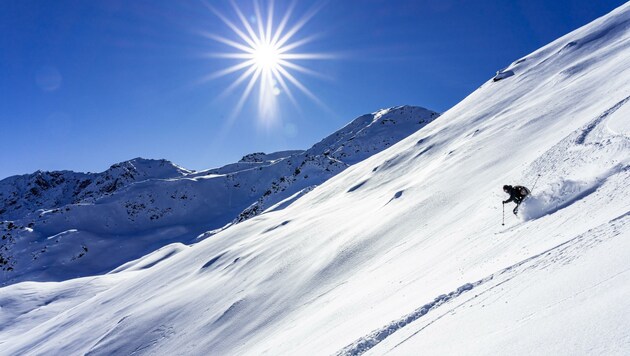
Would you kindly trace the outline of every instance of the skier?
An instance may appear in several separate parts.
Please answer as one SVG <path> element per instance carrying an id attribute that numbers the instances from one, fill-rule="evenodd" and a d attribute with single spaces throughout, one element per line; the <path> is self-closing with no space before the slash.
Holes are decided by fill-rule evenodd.
<path id="1" fill-rule="evenodd" d="M 504 192 L 510 195 L 510 196 L 507 200 L 503 201 L 503 205 L 512 201 L 516 203 L 516 207 L 513 209 L 513 213 L 517 216 L 518 207 L 526 197 L 530 194 L 530 190 L 523 186 L 516 186 L 504 185 L 503 188 Z"/>

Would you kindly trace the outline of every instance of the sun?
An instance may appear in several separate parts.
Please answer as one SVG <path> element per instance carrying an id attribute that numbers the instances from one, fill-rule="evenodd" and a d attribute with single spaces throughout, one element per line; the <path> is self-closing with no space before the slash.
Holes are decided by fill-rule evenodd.
<path id="1" fill-rule="evenodd" d="M 321 6 L 313 6 L 300 19 L 289 25 L 291 16 L 295 9 L 296 1 L 292 2 L 278 22 L 274 22 L 274 2 L 269 0 L 263 14 L 259 0 L 252 0 L 252 15 L 248 17 L 232 0 L 231 4 L 238 21 L 231 20 L 206 2 L 206 6 L 231 30 L 230 36 L 222 36 L 212 33 L 203 33 L 204 36 L 225 45 L 230 48 L 230 52 L 213 53 L 209 56 L 233 60 L 237 63 L 210 75 L 209 80 L 229 75 L 237 75 L 233 83 L 222 93 L 223 98 L 244 85 L 244 89 L 233 115 L 240 111 L 256 87 L 258 91 L 258 111 L 260 119 L 268 123 L 277 120 L 279 112 L 278 107 L 278 96 L 285 95 L 296 107 L 300 107 L 291 88 L 297 88 L 299 92 L 318 103 L 322 102 L 296 77 L 295 72 L 310 75 L 320 74 L 295 62 L 302 61 L 328 59 L 333 57 L 326 54 L 297 52 L 300 48 L 314 40 L 317 36 L 313 35 L 307 36 L 300 32 L 311 18 L 318 12 Z"/>
<path id="2" fill-rule="evenodd" d="M 265 71 L 272 71 L 277 70 L 280 63 L 280 55 L 279 48 L 274 46 L 270 43 L 262 43 L 256 48 L 252 54 L 252 58 L 254 61 L 254 65 L 259 69 Z"/>

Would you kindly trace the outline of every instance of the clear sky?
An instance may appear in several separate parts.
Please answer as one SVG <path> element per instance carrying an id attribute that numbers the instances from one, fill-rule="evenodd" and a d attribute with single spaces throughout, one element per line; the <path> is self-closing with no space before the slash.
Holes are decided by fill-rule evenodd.
<path id="1" fill-rule="evenodd" d="M 491 77 L 496 70 L 619 6 L 625 1 L 561 0 L 362 0 L 296 1 L 283 32 L 287 33 L 307 15 L 313 15 L 285 43 L 298 46 L 285 52 L 288 62 L 305 70 L 283 66 L 298 84 L 284 77 L 286 89 L 276 79 L 273 94 L 274 110 L 260 110 L 258 84 L 238 108 L 249 80 L 249 76 L 226 96 L 225 92 L 249 67 L 218 77 L 220 72 L 247 59 L 227 58 L 220 53 L 248 53 L 229 43 L 246 43 L 220 16 L 247 34 L 247 30 L 230 1 L 86 0 L 4 0 L 0 2 L 0 120 L 3 129 L 0 144 L 0 178 L 41 170 L 103 171 L 114 163 L 136 157 L 165 158 L 187 168 L 200 170 L 234 162 L 247 153 L 307 148 L 359 115 L 398 105 L 419 105 L 443 113 Z M 249 25 L 257 32 L 256 9 L 252 0 L 234 0 Z M 275 0 L 272 25 L 277 28 L 292 1 Z M 268 0 L 259 0 L 262 22 L 266 23 Z"/>

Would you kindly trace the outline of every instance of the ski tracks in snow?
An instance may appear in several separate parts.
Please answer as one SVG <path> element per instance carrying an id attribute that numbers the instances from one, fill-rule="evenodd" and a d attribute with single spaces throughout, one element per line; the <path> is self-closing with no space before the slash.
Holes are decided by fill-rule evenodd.
<path id="1" fill-rule="evenodd" d="M 336 356 L 355 356 L 364 354 L 390 336 L 401 329 L 426 316 L 443 305 L 452 303 L 462 295 L 472 290 L 481 290 L 467 299 L 436 316 L 430 321 L 393 347 L 393 349 L 420 333 L 446 315 L 450 314 L 460 307 L 506 283 L 523 273 L 532 269 L 544 269 L 554 264 L 568 264 L 579 258 L 585 251 L 605 241 L 621 235 L 630 221 L 630 210 L 604 224 L 600 225 L 556 246 L 528 258 L 472 283 L 467 283 L 448 293 L 440 295 L 433 300 L 419 307 L 412 312 L 397 319 L 380 328 L 375 330 L 351 343 L 337 352 Z"/>
<path id="2" fill-rule="evenodd" d="M 399 319 L 393 321 L 384 327 L 376 330 L 352 343 L 341 350 L 336 354 L 339 356 L 360 355 L 366 352 L 373 347 L 395 332 L 425 315 L 430 311 L 472 289 L 482 281 L 479 281 L 474 284 L 468 283 L 447 294 L 443 294 L 435 298 L 433 301 L 426 304 Z"/>
<path id="3" fill-rule="evenodd" d="M 582 129 L 582 131 L 579 136 L 575 139 L 575 143 L 580 145 L 584 145 L 588 136 L 608 117 L 615 112 L 630 100 L 630 96 L 623 99 L 610 108 L 604 112 L 598 117 L 590 122 L 586 127 Z"/>

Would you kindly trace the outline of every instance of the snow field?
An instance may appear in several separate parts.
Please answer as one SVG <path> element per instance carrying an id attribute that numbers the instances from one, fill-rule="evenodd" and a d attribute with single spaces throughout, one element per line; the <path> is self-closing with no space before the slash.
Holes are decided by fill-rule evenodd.
<path id="1" fill-rule="evenodd" d="M 630 170 L 626 169 L 630 150 L 622 131 L 630 87 L 630 3 L 508 66 L 514 75 L 494 83 L 491 79 L 459 104 L 405 140 L 349 168 L 281 209 L 264 213 L 222 231 L 165 259 L 160 252 L 138 265 L 149 267 L 96 277 L 106 288 L 87 285 L 78 293 L 85 296 L 37 320 L 37 299 L 46 293 L 49 283 L 22 283 L 0 289 L 0 300 L 19 301 L 0 313 L 25 316 L 18 322 L 0 323 L 0 351 L 7 354 L 215 354 L 228 355 L 435 354 L 625 354 L 628 344 L 630 262 Z M 501 185 L 532 181 L 541 175 L 534 193 L 547 213 L 523 222 L 513 216 L 506 217 L 507 228 L 501 227 Z M 49 284 L 63 290 L 78 282 L 72 280 Z M 120 281 L 105 284 L 117 275 Z"/>

